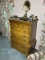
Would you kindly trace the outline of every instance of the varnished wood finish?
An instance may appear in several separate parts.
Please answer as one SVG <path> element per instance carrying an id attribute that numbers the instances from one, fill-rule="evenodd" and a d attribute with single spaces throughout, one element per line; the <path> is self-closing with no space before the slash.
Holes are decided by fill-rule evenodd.
<path id="1" fill-rule="evenodd" d="M 13 20 L 9 20 L 10 22 L 11 35 L 11 46 L 15 48 L 27 56 L 29 54 L 30 46 L 31 48 L 31 43 L 30 43 L 32 38 L 34 39 L 36 37 L 32 37 L 32 35 L 33 33 L 31 32 L 33 32 L 32 29 L 33 27 L 34 29 L 33 24 L 33 22 L 31 21 L 27 21 L 19 20 L 13 19 L 15 20 L 11 19 Z"/>

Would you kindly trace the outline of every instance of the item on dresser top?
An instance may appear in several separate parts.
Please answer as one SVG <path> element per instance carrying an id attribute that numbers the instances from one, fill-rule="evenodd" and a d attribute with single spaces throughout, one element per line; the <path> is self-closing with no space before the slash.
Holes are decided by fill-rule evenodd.
<path id="1" fill-rule="evenodd" d="M 33 20 L 38 20 L 38 16 L 34 16 L 33 13 L 29 18 Z"/>
<path id="2" fill-rule="evenodd" d="M 26 18 L 24 19 L 27 20 L 27 13 L 30 9 L 31 5 L 29 0 L 26 0 L 23 5 L 23 9 L 25 12 L 24 16 L 22 16 Z"/>
<path id="3" fill-rule="evenodd" d="M 32 21 L 32 19 L 24 17 L 20 17 L 20 20 L 28 21 Z"/>

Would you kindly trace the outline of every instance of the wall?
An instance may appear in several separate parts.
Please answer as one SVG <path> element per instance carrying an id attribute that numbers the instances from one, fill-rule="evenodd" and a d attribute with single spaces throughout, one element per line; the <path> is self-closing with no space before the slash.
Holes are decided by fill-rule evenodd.
<path id="1" fill-rule="evenodd" d="M 31 9 L 28 13 L 28 17 L 29 16 L 32 14 L 37 15 L 39 20 L 38 22 L 37 31 L 36 37 L 37 41 L 36 48 L 38 49 L 40 44 L 40 40 L 41 30 L 42 26 L 43 16 L 45 12 L 44 9 L 45 11 L 45 7 L 43 5 L 43 0 L 29 0 L 31 3 Z M 14 15 L 23 16 L 24 14 L 23 8 L 23 4 L 25 0 L 14 0 L 15 7 L 14 10 Z"/>

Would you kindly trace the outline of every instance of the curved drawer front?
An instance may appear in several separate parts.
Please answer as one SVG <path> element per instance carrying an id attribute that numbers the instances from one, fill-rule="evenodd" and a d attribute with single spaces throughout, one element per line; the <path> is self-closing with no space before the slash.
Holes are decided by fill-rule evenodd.
<path id="1" fill-rule="evenodd" d="M 25 35 L 21 33 L 16 32 L 18 33 L 13 33 L 12 31 L 11 36 L 12 37 L 13 35 L 13 38 L 17 38 L 21 41 L 25 41 L 23 42 L 28 43 L 30 44 L 30 39 L 29 35 Z"/>
<path id="2" fill-rule="evenodd" d="M 21 52 L 26 56 L 27 56 L 29 51 L 21 47 L 16 45 L 15 45 L 13 42 L 11 46 L 14 48 L 15 48 Z"/>
<path id="3" fill-rule="evenodd" d="M 32 24 L 31 23 L 29 24 L 19 23 L 19 27 L 24 29 L 28 29 L 27 30 L 31 27 Z"/>
<path id="4" fill-rule="evenodd" d="M 13 21 L 9 23 L 12 25 L 10 26 L 13 26 L 18 27 L 19 25 L 19 23 Z"/>
<path id="5" fill-rule="evenodd" d="M 16 22 L 11 22 L 11 29 L 15 31 L 24 33 L 25 34 L 29 34 L 30 31 L 31 33 L 31 26 L 32 24 L 31 23 L 29 24 L 20 23 Z"/>
<path id="6" fill-rule="evenodd" d="M 13 39 L 21 43 L 28 44 L 30 44 L 30 40 L 22 38 L 18 38 L 13 35 L 11 37 L 12 41 Z"/>
<path id="7" fill-rule="evenodd" d="M 14 37 L 22 38 L 20 37 L 28 39 L 29 38 L 29 34 L 25 34 L 23 33 L 11 30 L 11 34 L 14 35 L 16 36 Z"/>
<path id="8" fill-rule="evenodd" d="M 25 50 L 29 51 L 30 46 L 27 44 L 26 45 L 23 43 L 17 41 L 13 39 L 12 41 L 11 39 L 12 44 L 15 44 L 15 46 L 21 49 L 22 51 L 22 49 Z"/>
<path id="9" fill-rule="evenodd" d="M 27 29 L 22 28 L 13 26 L 11 26 L 11 29 L 15 31 L 24 33 L 25 34 L 29 34 L 29 31 L 31 34 L 31 27 Z"/>

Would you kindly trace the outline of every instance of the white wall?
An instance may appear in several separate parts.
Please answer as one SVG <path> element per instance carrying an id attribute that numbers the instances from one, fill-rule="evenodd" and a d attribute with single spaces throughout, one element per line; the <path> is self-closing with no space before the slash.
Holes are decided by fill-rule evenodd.
<path id="1" fill-rule="evenodd" d="M 43 0 L 29 0 L 31 4 L 31 10 L 28 12 L 28 16 L 30 16 L 31 14 L 35 14 L 33 15 L 38 16 L 39 22 L 38 20 L 37 32 L 36 38 L 37 40 L 36 48 L 38 49 L 39 48 L 40 40 L 41 31 L 43 18 L 45 11 L 45 7 L 43 5 Z M 15 7 L 14 10 L 14 15 L 23 16 L 24 15 L 23 6 L 25 0 L 14 0 Z"/>

